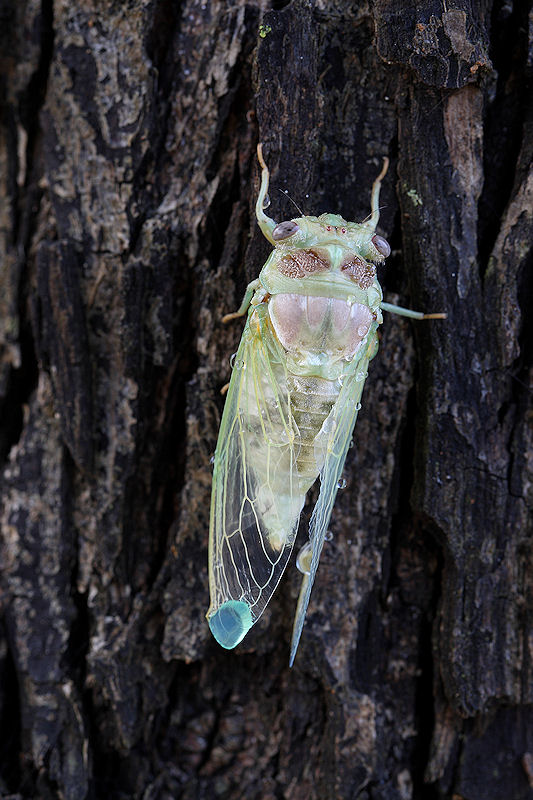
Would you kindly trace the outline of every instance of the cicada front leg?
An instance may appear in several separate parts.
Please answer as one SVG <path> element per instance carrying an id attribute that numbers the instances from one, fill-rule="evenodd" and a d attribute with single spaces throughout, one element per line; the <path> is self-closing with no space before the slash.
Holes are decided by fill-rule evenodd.
<path id="1" fill-rule="evenodd" d="M 243 300 L 238 310 L 225 315 L 222 319 L 223 324 L 235 319 L 245 316 L 247 312 L 254 293 L 259 286 L 259 280 L 257 279 L 249 283 L 246 289 Z"/>

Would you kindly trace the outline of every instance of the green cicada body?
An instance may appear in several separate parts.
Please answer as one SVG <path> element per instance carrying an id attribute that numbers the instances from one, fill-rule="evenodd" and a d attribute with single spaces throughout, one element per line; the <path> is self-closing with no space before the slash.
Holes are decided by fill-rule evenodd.
<path id="1" fill-rule="evenodd" d="M 259 145 L 258 154 L 263 176 L 255 213 L 262 232 L 275 247 L 256 281 L 249 285 L 240 310 L 224 319 L 249 314 L 234 363 L 215 454 L 209 541 L 209 573 L 211 604 L 206 616 L 213 635 L 222 646 L 230 650 L 240 642 L 265 609 L 285 569 L 293 547 L 307 491 L 320 476 L 320 493 L 310 521 L 309 540 L 296 559 L 303 578 L 294 624 L 290 661 L 292 665 L 299 642 L 311 591 L 357 415 L 369 363 L 378 349 L 377 330 L 382 321 L 382 309 L 417 318 L 431 316 L 383 303 L 375 266 L 391 253 L 388 243 L 374 232 L 380 215 L 378 203 L 381 180 L 388 166 L 388 160 L 372 189 L 372 215 L 363 223 L 348 222 L 338 215 L 305 216 L 277 224 L 263 212 L 270 177 Z"/>

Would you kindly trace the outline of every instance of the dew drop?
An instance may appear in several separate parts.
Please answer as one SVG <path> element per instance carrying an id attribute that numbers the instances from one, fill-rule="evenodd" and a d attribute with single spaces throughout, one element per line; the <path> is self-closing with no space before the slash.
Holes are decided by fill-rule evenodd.
<path id="1" fill-rule="evenodd" d="M 332 532 L 328 530 L 325 535 L 324 537 L 324 541 L 328 542 L 332 541 L 334 537 Z"/>
<path id="2" fill-rule="evenodd" d="M 342 490 L 342 489 L 346 488 L 347 482 L 345 478 L 341 477 L 338 481 L 337 484 L 337 488 Z"/>
<path id="3" fill-rule="evenodd" d="M 213 456 L 215 455 L 211 456 L 210 460 L 210 464 L 213 465 L 215 462 L 215 456 Z"/>
<path id="4" fill-rule="evenodd" d="M 269 207 L 271 203 L 271 201 L 269 195 L 267 194 L 264 199 L 263 202 L 263 209 L 265 209 Z"/>
<path id="5" fill-rule="evenodd" d="M 303 574 L 309 575 L 310 571 L 312 555 L 312 551 L 311 544 L 308 542 L 301 548 L 297 555 L 296 561 L 296 565 L 299 571 Z"/>
<path id="6" fill-rule="evenodd" d="M 354 440 L 350 441 L 349 445 L 349 449 L 352 449 L 354 446 L 354 441 L 352 441 Z"/>
<path id="7" fill-rule="evenodd" d="M 237 353 L 233 353 L 230 357 L 229 361 L 231 369 L 233 369 L 234 368 L 236 359 Z"/>
<path id="8" fill-rule="evenodd" d="M 360 402 L 356 404 L 355 409 L 357 411 L 359 411 L 361 408 L 362 407 Z"/>

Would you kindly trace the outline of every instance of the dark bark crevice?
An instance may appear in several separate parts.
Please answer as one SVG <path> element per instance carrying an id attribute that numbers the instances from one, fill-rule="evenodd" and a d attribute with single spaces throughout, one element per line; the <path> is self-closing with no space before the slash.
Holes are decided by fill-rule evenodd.
<path id="1" fill-rule="evenodd" d="M 491 21 L 492 44 L 490 53 L 497 76 L 493 88 L 488 94 L 484 118 L 484 185 L 479 201 L 479 214 L 478 231 L 480 276 L 484 275 L 499 229 L 504 210 L 510 199 L 516 176 L 519 154 L 525 132 L 524 123 L 528 112 L 527 91 L 527 5 L 518 3 L 511 7 L 503 1 L 493 5 Z"/>
<path id="2" fill-rule="evenodd" d="M 0 747 L 0 793 L 16 793 L 21 785 L 21 766 L 19 756 L 21 749 L 21 725 L 19 700 L 20 696 L 20 690 L 17 672 L 9 642 L 9 634 L 3 622 L 0 629 L 1 643 L 0 668 L 0 677 L 2 688 L 2 697 L 0 703 L 0 719 L 9 721 L 9 725 L 5 725 Z"/>

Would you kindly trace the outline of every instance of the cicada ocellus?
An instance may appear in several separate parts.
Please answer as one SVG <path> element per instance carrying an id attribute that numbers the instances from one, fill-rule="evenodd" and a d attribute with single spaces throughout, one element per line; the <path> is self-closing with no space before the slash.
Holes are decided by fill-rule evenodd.
<path id="1" fill-rule="evenodd" d="M 387 159 L 372 188 L 370 217 L 362 223 L 347 222 L 340 215 L 302 216 L 278 224 L 264 213 L 270 174 L 258 145 L 258 157 L 263 172 L 256 207 L 257 222 L 274 249 L 256 280 L 249 284 L 241 308 L 224 320 L 249 314 L 233 365 L 214 461 L 209 547 L 209 576 L 211 603 L 206 616 L 215 639 L 227 650 L 236 646 L 260 617 L 275 590 L 290 557 L 307 491 L 320 476 L 320 493 L 310 521 L 308 542 L 299 552 L 296 563 L 303 576 L 294 623 L 290 659 L 292 666 L 300 638 L 310 595 L 361 400 L 368 365 L 378 349 L 377 329 L 382 321 L 382 309 L 417 319 L 446 316 L 416 312 L 383 302 L 375 266 L 391 253 L 387 241 L 375 233 L 379 217 L 379 189 L 389 163 Z"/>

